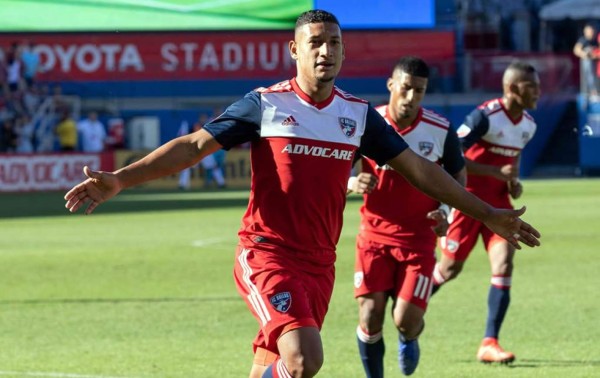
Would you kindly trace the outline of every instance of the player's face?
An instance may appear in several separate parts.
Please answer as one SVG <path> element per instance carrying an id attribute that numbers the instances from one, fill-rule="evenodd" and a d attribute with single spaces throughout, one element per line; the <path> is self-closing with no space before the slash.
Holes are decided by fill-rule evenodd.
<path id="1" fill-rule="evenodd" d="M 397 121 L 404 119 L 413 119 L 417 114 L 426 91 L 428 82 L 427 78 L 411 75 L 401 71 L 396 71 L 392 78 L 388 79 L 388 88 L 390 95 L 389 105 L 392 117 Z"/>
<path id="2" fill-rule="evenodd" d="M 522 80 L 515 84 L 516 86 L 515 96 L 514 97 L 516 102 L 524 109 L 535 109 L 541 93 L 540 86 L 539 74 L 535 73 L 526 75 Z"/>
<path id="3" fill-rule="evenodd" d="M 593 40 L 595 36 L 595 30 L 594 28 L 590 26 L 586 26 L 583 31 L 583 33 L 584 37 L 588 40 Z"/>
<path id="4" fill-rule="evenodd" d="M 340 29 L 338 25 L 333 23 L 310 23 L 302 26 L 297 29 L 295 33 L 295 40 L 290 42 L 290 51 L 293 59 L 297 60 L 298 76 L 311 82 L 317 82 L 324 83 L 333 82 L 341 68 L 342 61 L 344 58 L 344 51 Z"/>

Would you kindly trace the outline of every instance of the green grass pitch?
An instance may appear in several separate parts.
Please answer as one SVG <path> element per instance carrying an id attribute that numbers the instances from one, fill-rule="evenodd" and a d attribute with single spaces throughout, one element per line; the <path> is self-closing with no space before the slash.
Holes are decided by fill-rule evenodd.
<path id="1" fill-rule="evenodd" d="M 61 193 L 0 194 L 0 377 L 142 378 L 247 377 L 251 362 L 251 341 L 258 326 L 237 294 L 231 278 L 237 232 L 247 199 L 247 192 L 149 192 L 130 190 L 98 208 L 94 215 L 67 214 Z M 513 366 L 486 366 L 475 361 L 475 353 L 484 329 L 489 270 L 483 248 L 477 247 L 459 279 L 443 288 L 431 301 L 427 317 L 427 328 L 421 339 L 422 361 L 414 377 L 590 377 L 599 375 L 600 309 L 598 262 L 600 179 L 525 181 L 525 196 L 516 204 L 529 206 L 525 217 L 543 233 L 542 248 L 519 250 L 513 280 L 512 303 L 501 336 L 504 345 L 518 355 Z M 333 300 L 322 334 L 326 360 L 319 377 L 364 377 L 355 344 L 356 305 L 352 295 L 353 273 L 353 244 L 358 222 L 359 197 L 350 197 L 345 214 L 345 223 L 338 250 L 337 277 Z M 396 336 L 389 316 L 385 328 L 387 377 L 401 377 L 396 360 Z"/>

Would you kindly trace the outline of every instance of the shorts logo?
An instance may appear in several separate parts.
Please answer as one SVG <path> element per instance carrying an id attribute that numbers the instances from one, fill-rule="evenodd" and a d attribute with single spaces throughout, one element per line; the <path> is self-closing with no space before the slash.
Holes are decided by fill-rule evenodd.
<path id="1" fill-rule="evenodd" d="M 274 295 L 269 299 L 270 303 L 274 307 L 276 311 L 283 313 L 287 312 L 291 306 L 292 298 L 290 292 L 282 292 Z"/>
<path id="2" fill-rule="evenodd" d="M 339 120 L 339 124 L 343 132 L 347 137 L 351 137 L 355 134 L 357 126 L 357 122 L 349 118 L 343 117 L 339 117 L 338 120 Z"/>
<path id="3" fill-rule="evenodd" d="M 364 277 L 364 273 L 361 271 L 357 272 L 355 272 L 354 277 L 354 284 L 355 288 L 359 288 L 362 285 Z"/>
<path id="4" fill-rule="evenodd" d="M 423 156 L 427 156 L 430 155 L 433 150 L 434 145 L 430 142 L 426 142 L 422 141 L 420 142 L 419 143 L 419 149 L 421 153 Z"/>
<path id="5" fill-rule="evenodd" d="M 446 248 L 449 252 L 454 253 L 458 250 L 460 244 L 458 241 L 450 239 L 446 239 Z"/>

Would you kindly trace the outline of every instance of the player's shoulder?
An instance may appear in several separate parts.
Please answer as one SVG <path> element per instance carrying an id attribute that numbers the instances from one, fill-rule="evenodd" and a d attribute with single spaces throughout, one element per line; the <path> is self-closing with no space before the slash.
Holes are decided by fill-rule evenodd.
<path id="1" fill-rule="evenodd" d="M 291 80 L 285 80 L 272 85 L 268 87 L 260 87 L 255 89 L 254 91 L 262 94 L 271 93 L 280 93 L 289 92 L 293 91 L 292 85 L 290 81 Z"/>
<path id="2" fill-rule="evenodd" d="M 527 111 L 523 111 L 523 118 L 527 120 L 531 123 L 535 125 L 536 124 L 535 120 Z"/>
<path id="3" fill-rule="evenodd" d="M 422 108 L 421 122 L 424 122 L 443 129 L 448 130 L 450 127 L 450 122 L 448 119 L 432 110 L 426 108 Z"/>
<path id="4" fill-rule="evenodd" d="M 496 98 L 484 102 L 475 109 L 481 112 L 483 116 L 487 116 L 488 117 L 493 114 L 499 112 L 503 110 L 503 106 L 500 98 Z"/>
<path id="5" fill-rule="evenodd" d="M 375 110 L 381 115 L 385 117 L 387 113 L 388 104 L 383 104 L 375 107 Z"/>
<path id="6" fill-rule="evenodd" d="M 347 101 L 354 102 L 362 103 L 366 105 L 368 102 L 367 100 L 357 97 L 335 86 L 334 89 L 335 95 L 336 95 L 343 99 Z"/>

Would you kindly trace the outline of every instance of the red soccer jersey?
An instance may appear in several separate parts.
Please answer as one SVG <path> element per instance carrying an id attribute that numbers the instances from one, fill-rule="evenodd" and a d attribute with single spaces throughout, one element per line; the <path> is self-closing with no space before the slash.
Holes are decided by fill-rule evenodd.
<path id="1" fill-rule="evenodd" d="M 436 223 L 426 218 L 427 213 L 437 208 L 439 203 L 415 188 L 401 175 L 387 166 L 380 166 L 372 160 L 362 157 L 362 171 L 378 175 L 379 181 L 377 187 L 373 192 L 364 196 L 364 203 L 361 209 L 361 235 L 367 239 L 392 246 L 408 247 L 418 251 L 431 251 L 435 248 L 436 236 L 430 227 Z M 400 130 L 389 115 L 387 106 L 381 106 L 376 109 L 384 116 L 386 120 L 405 140 L 412 150 L 428 160 L 441 164 L 452 175 L 464 168 L 464 161 L 456 133 L 450 129 L 449 121 L 432 111 L 422 108 L 414 122 L 407 128 Z"/>
<path id="2" fill-rule="evenodd" d="M 464 123 L 458 128 L 457 132 L 462 141 L 465 152 L 465 157 L 478 163 L 499 166 L 513 164 L 525 146 L 532 138 L 536 130 L 536 125 L 532 117 L 526 112 L 518 119 L 512 119 L 508 114 L 500 98 L 483 103 L 467 116 Z M 468 175 L 467 184 L 467 190 L 494 206 L 505 206 L 509 195 L 506 182 L 497 179 L 489 176 L 477 175 Z"/>
<path id="3" fill-rule="evenodd" d="M 330 97 L 321 103 L 315 103 L 291 80 L 252 92 L 228 108 L 225 113 L 204 127 L 226 148 L 251 140 L 251 154 L 252 176 L 249 203 L 239 232 L 241 243 L 248 248 L 268 250 L 287 250 L 301 258 L 315 259 L 326 264 L 332 263 L 335 259 L 334 251 L 340 235 L 346 196 L 346 185 L 355 153 L 360 145 L 362 152 L 382 163 L 402 152 L 408 146 L 389 127 L 368 103 L 335 88 Z"/>

